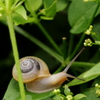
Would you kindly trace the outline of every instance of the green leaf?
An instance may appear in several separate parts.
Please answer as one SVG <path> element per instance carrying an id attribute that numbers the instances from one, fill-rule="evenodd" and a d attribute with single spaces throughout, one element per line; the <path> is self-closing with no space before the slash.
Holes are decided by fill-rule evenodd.
<path id="1" fill-rule="evenodd" d="M 42 4 L 42 0 L 25 0 L 25 5 L 28 11 L 33 12 L 39 9 L 39 8 Z"/>
<path id="2" fill-rule="evenodd" d="M 97 64 L 88 71 L 87 71 L 83 77 L 85 78 L 86 77 L 95 76 L 96 75 L 100 75 L 100 63 Z"/>
<path id="3" fill-rule="evenodd" d="M 64 94 L 67 95 L 71 95 L 72 94 L 70 90 L 66 84 L 64 87 Z"/>
<path id="4" fill-rule="evenodd" d="M 76 79 L 73 80 L 66 85 L 70 86 L 73 86 L 85 83 L 99 76 L 97 75 L 90 76 L 88 77 L 84 77 L 84 75 L 88 72 L 85 72 L 78 77 L 79 78 L 86 80 L 84 81 L 83 81 Z"/>
<path id="5" fill-rule="evenodd" d="M 62 97 L 60 95 L 56 95 L 51 99 L 56 100 L 62 100 Z"/>
<path id="6" fill-rule="evenodd" d="M 21 6 L 18 7 L 18 8 L 14 11 L 25 19 L 27 20 L 27 16 L 25 8 L 21 5 Z"/>
<path id="7" fill-rule="evenodd" d="M 86 95 L 86 97 L 81 99 L 82 100 L 100 100 L 100 97 L 98 97 L 96 96 L 96 92 L 95 88 L 91 88 L 87 90 L 82 94 Z"/>
<path id="8" fill-rule="evenodd" d="M 73 0 L 69 8 L 68 13 L 68 18 L 69 22 L 72 27 L 73 28 L 69 31 L 72 33 L 76 34 L 80 33 L 84 31 L 88 28 L 91 23 L 93 17 L 97 9 L 98 5 L 98 3 L 94 2 L 83 2 L 83 0 Z M 99 14 L 98 12 L 95 16 Z"/>
<path id="9" fill-rule="evenodd" d="M 44 8 L 46 9 L 50 7 L 53 3 L 54 2 L 57 0 L 45 0 L 43 1 L 44 3 Z"/>
<path id="10" fill-rule="evenodd" d="M 57 12 L 60 11 L 61 11 L 67 7 L 68 5 L 68 0 L 57 0 Z"/>
<path id="11" fill-rule="evenodd" d="M 35 18 L 34 17 L 30 18 L 32 17 L 27 17 L 27 20 L 23 18 L 23 17 L 16 13 L 13 13 L 13 20 L 15 25 L 18 25 L 28 23 L 30 22 L 35 23 Z"/>
<path id="12" fill-rule="evenodd" d="M 98 41 L 100 42 L 100 21 L 98 19 L 97 21 L 93 26 L 93 32 L 95 32 L 95 34 L 93 35 L 91 35 L 95 42 Z"/>
<path id="13" fill-rule="evenodd" d="M 74 100 L 79 100 L 84 97 L 87 97 L 83 94 L 78 94 L 74 96 Z"/>
<path id="14" fill-rule="evenodd" d="M 3 98 L 3 100 L 21 100 L 19 89 L 18 82 L 13 79 L 12 79 L 5 94 Z M 51 92 L 41 93 L 40 94 L 28 92 L 26 89 L 26 100 L 39 100 L 55 95 Z"/>
<path id="15" fill-rule="evenodd" d="M 47 0 L 44 0 L 44 6 L 45 6 L 44 12 L 45 11 L 46 16 L 48 16 L 48 17 L 54 17 L 56 13 L 56 3 L 57 3 L 57 0 L 53 0 L 54 2 L 52 2 L 52 5 L 51 2 L 47 3 Z M 51 5 L 50 5 L 51 4 Z"/>

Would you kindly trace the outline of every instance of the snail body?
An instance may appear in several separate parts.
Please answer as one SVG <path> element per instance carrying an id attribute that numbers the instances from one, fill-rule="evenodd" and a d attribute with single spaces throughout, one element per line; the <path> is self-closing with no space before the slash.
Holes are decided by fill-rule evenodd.
<path id="1" fill-rule="evenodd" d="M 26 84 L 26 89 L 31 92 L 37 93 L 41 93 L 50 91 L 56 88 L 59 88 L 63 82 L 67 79 L 67 77 L 66 73 L 61 72 L 61 73 L 51 75 L 47 77 L 42 78 L 38 78 L 33 81 L 30 82 Z"/>
<path id="2" fill-rule="evenodd" d="M 83 80 L 69 74 L 67 74 L 67 71 L 71 65 L 77 57 L 82 51 L 82 49 L 69 64 L 63 71 L 56 74 L 51 75 L 47 66 L 45 62 L 39 58 L 35 57 L 30 57 L 32 56 L 25 57 L 21 59 L 20 60 L 20 66 L 22 74 L 23 83 L 25 83 L 26 87 L 27 90 L 31 92 L 37 93 L 41 93 L 50 91 L 60 87 L 63 82 L 67 80 L 68 80 L 67 77 L 74 78 L 81 80 Z M 18 81 L 18 77 L 17 73 L 16 66 L 15 64 L 12 71 L 13 78 Z"/>

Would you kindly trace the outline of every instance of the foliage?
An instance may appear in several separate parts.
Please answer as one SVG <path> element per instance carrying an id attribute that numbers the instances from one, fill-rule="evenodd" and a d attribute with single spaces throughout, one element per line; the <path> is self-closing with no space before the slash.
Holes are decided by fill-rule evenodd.
<path id="1" fill-rule="evenodd" d="M 100 10 L 100 0 L 71 0 L 73 1 L 67 0 L 1 0 L 0 3 L 0 22 L 3 24 L 8 26 L 12 47 L 14 58 L 17 68 L 19 81 L 17 82 L 12 78 L 10 82 L 3 98 L 3 100 L 57 100 L 99 100 L 100 98 L 99 94 L 100 90 L 99 84 L 98 86 L 97 83 L 100 84 L 100 79 L 99 81 L 100 75 L 100 70 L 99 66 L 100 66 L 99 60 L 100 50 L 99 52 L 100 38 L 100 22 L 99 18 Z M 17 42 L 18 38 L 16 38 L 15 32 L 20 34 L 20 36 L 24 37 L 31 41 L 32 45 L 30 46 L 37 45 L 42 50 L 36 49 L 36 51 L 39 51 L 38 54 L 32 54 L 30 55 L 42 56 L 42 53 L 44 58 L 44 59 L 48 59 L 47 62 L 49 61 L 49 66 L 54 66 L 55 66 L 55 69 L 52 67 L 53 69 L 53 73 L 57 73 L 61 71 L 73 58 L 79 50 L 81 48 L 84 46 L 89 46 L 80 56 L 80 58 L 72 64 L 72 68 L 70 70 L 71 73 L 74 74 L 80 78 L 85 80 L 86 81 L 82 81 L 75 79 L 63 86 L 58 90 L 56 90 L 45 93 L 38 94 L 29 92 L 24 88 L 24 85 L 22 81 L 21 72 L 19 66 L 19 59 L 20 53 L 18 50 Z M 59 32 L 58 31 L 55 33 L 55 31 L 51 27 L 47 26 L 47 29 L 40 23 L 45 22 L 51 22 L 57 19 L 60 16 L 56 16 L 60 13 L 62 14 L 62 19 L 59 19 L 59 21 L 62 21 L 64 17 L 68 18 L 68 20 L 64 22 L 67 23 L 67 27 L 70 27 L 70 32 L 66 29 L 65 33 L 68 33 L 64 36 L 68 36 L 68 40 L 66 37 L 60 37 L 60 39 L 62 38 L 62 43 L 55 43 L 59 41 L 57 41 L 57 36 Z M 37 33 L 31 35 L 29 31 L 28 33 L 24 28 L 21 27 L 25 26 L 30 27 L 30 26 L 34 27 L 34 25 L 38 26 L 38 29 L 40 29 L 42 33 L 42 37 L 43 39 L 47 38 L 48 43 L 42 41 L 39 37 L 40 36 L 35 37 Z M 77 88 L 76 91 L 70 92 L 73 90 L 72 86 L 79 88 L 79 92 Z M 54 34 L 52 35 L 51 31 L 52 29 L 55 34 Z M 32 27 L 32 32 L 34 32 L 34 29 Z M 47 32 L 48 28 L 50 28 L 49 32 Z M 45 55 L 46 51 L 49 54 Z M 91 49 L 95 50 L 91 53 L 89 53 L 93 50 Z M 51 60 L 50 57 L 54 57 Z M 90 82 L 93 82 L 89 86 Z M 28 47 L 27 43 L 25 46 Z M 69 89 L 71 86 L 72 90 Z M 95 83 L 97 85 L 94 87 Z M 53 39 L 51 36 L 54 36 Z M 66 13 L 65 15 L 62 13 Z M 40 51 L 44 50 L 44 52 Z M 31 49 L 30 47 L 29 50 Z"/>

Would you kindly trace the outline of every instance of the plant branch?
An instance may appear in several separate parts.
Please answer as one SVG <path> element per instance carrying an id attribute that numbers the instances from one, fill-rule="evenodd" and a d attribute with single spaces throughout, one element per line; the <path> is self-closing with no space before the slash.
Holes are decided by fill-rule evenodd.
<path id="1" fill-rule="evenodd" d="M 73 58 L 79 49 L 79 48 L 81 45 L 85 37 L 85 34 L 82 34 L 81 38 L 78 43 L 73 52 L 70 58 L 71 60 Z"/>
<path id="2" fill-rule="evenodd" d="M 20 68 L 19 57 L 17 45 L 15 34 L 14 29 L 12 18 L 11 14 L 12 14 L 10 9 L 10 5 L 5 4 L 7 5 L 6 9 L 7 15 L 7 22 L 9 30 L 10 37 L 13 51 L 13 53 L 15 61 L 17 71 L 18 75 L 18 80 L 20 91 L 21 96 L 22 100 L 26 100 L 24 86 L 22 81 L 22 77 Z M 8 2 L 5 2 L 9 4 L 10 1 L 9 0 L 5 0 Z"/>
<path id="3" fill-rule="evenodd" d="M 81 62 L 75 61 L 75 63 L 74 61 L 72 65 L 75 69 L 75 67 L 85 67 L 83 68 L 87 67 L 85 68 L 90 68 L 96 65 L 96 63 Z M 71 61 L 67 61 L 65 65 L 64 64 L 60 64 L 62 65 L 53 73 L 57 73 L 62 71 L 65 67 L 66 64 L 67 66 L 70 62 Z"/>
<path id="4" fill-rule="evenodd" d="M 55 42 L 44 28 L 39 21 L 39 20 L 35 12 L 31 11 L 33 16 L 35 17 L 36 23 L 36 24 L 41 30 L 45 36 L 49 41 L 58 53 L 62 55 L 62 52 Z"/>
<path id="5" fill-rule="evenodd" d="M 73 34 L 70 34 L 70 38 L 68 51 L 68 55 L 67 60 L 70 61 L 70 56 L 73 48 L 73 44 L 74 36 Z"/>
<path id="6" fill-rule="evenodd" d="M 27 38 L 35 44 L 37 45 L 51 55 L 55 58 L 62 63 L 63 63 L 63 57 L 57 53 L 55 52 L 47 46 L 37 39 L 31 35 L 30 34 L 19 27 L 15 27 L 15 30 L 20 34 Z"/>

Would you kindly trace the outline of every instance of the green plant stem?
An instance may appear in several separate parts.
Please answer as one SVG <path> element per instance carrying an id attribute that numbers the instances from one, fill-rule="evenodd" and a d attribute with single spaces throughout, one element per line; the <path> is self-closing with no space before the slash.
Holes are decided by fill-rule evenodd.
<path id="1" fill-rule="evenodd" d="M 97 40 L 98 38 L 100 42 L 100 38 L 96 33 L 91 36 L 93 36 L 97 38 Z"/>
<path id="2" fill-rule="evenodd" d="M 44 35 L 45 35 L 52 45 L 56 50 L 56 51 L 62 55 L 62 53 L 60 49 L 53 40 L 44 28 L 39 21 L 37 24 L 39 28 L 40 28 Z"/>
<path id="3" fill-rule="evenodd" d="M 22 81 L 22 77 L 20 68 L 19 57 L 17 45 L 15 35 L 13 24 L 12 20 L 11 13 L 8 13 L 7 16 L 7 21 L 10 35 L 10 37 L 12 45 L 13 53 L 16 65 L 18 76 L 18 80 L 20 91 L 21 96 L 22 100 L 26 100 L 25 95 L 24 86 Z"/>
<path id="4" fill-rule="evenodd" d="M 71 60 L 73 58 L 79 49 L 79 48 L 81 45 L 85 37 L 85 34 L 82 34 L 81 38 L 78 43 L 73 52 L 70 58 Z"/>
<path id="5" fill-rule="evenodd" d="M 19 2 L 19 0 L 15 2 L 15 4 L 12 6 L 12 8 L 10 9 L 14 10 L 20 6 L 25 0 L 23 0 Z M 19 3 L 18 2 L 19 2 Z M 18 4 L 17 4 L 18 3 Z"/>
<path id="6" fill-rule="evenodd" d="M 38 17 L 35 12 L 31 11 L 32 15 L 35 17 L 36 23 L 36 24 L 41 30 L 45 36 L 49 41 L 58 53 L 62 55 L 62 53 L 60 49 L 55 42 L 44 28 L 41 24 L 38 18 Z"/>
<path id="7" fill-rule="evenodd" d="M 74 36 L 73 34 L 70 34 L 70 38 L 68 51 L 68 55 L 67 60 L 70 61 L 70 56 L 73 48 L 73 44 Z"/>
<path id="8" fill-rule="evenodd" d="M 100 47 L 100 43 L 91 43 L 94 45 L 99 45 Z"/>
<path id="9" fill-rule="evenodd" d="M 66 41 L 66 37 L 64 37 L 62 38 L 63 42 L 63 46 L 62 44 L 63 48 L 62 46 L 63 55 L 64 61 L 66 59 L 67 55 L 67 48 Z"/>
<path id="10" fill-rule="evenodd" d="M 96 65 L 95 63 L 82 62 L 74 61 L 76 62 L 73 62 L 72 66 L 75 67 L 83 67 L 90 68 Z M 62 63 L 61 66 L 53 73 L 57 73 L 62 71 L 65 67 L 64 63 L 63 65 Z M 69 61 L 65 63 L 67 64 L 66 65 L 67 65 L 71 62 Z M 68 66 L 66 66 L 66 67 L 67 67 Z"/>
<path id="11" fill-rule="evenodd" d="M 15 30 L 20 34 L 27 38 L 35 44 L 37 45 L 51 55 L 55 58 L 62 63 L 63 63 L 63 57 L 57 53 L 55 52 L 47 46 L 37 39 L 31 35 L 30 34 L 19 27 L 15 27 Z"/>
<path id="12" fill-rule="evenodd" d="M 0 1 L 0 4 L 4 10 L 6 9 L 3 3 Z"/>
<path id="13" fill-rule="evenodd" d="M 10 7 L 11 7 L 12 0 L 5 0 L 6 8 L 7 11 L 10 11 Z"/>

